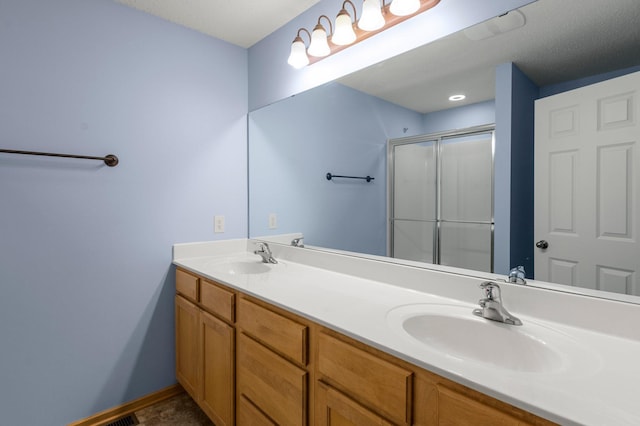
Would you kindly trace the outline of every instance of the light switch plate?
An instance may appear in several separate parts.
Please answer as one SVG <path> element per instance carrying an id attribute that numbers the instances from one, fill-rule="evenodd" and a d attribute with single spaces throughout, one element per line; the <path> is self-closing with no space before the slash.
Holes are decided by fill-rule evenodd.
<path id="1" fill-rule="evenodd" d="M 269 229 L 276 229 L 277 227 L 277 216 L 275 213 L 271 213 L 270 215 L 269 213 Z"/>

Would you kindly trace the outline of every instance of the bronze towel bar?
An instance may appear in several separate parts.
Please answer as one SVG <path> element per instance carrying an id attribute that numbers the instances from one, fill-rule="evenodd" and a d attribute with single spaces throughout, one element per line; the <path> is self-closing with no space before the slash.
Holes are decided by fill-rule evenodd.
<path id="1" fill-rule="evenodd" d="M 58 157 L 71 158 L 82 159 L 99 160 L 104 161 L 105 164 L 110 167 L 114 167 L 120 162 L 117 156 L 110 154 L 104 157 L 88 156 L 65 154 L 48 153 L 28 151 L 12 150 L 0 149 L 0 153 L 18 154 L 27 155 L 34 155 L 43 156 Z"/>

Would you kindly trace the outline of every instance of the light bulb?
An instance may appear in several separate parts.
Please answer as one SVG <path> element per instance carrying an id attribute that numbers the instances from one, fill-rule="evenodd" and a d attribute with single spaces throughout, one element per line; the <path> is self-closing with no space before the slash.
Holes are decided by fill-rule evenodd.
<path id="1" fill-rule="evenodd" d="M 297 69 L 303 68 L 305 66 L 309 64 L 309 59 L 306 52 L 306 48 L 303 41 L 300 37 L 296 37 L 294 41 L 291 46 L 291 51 L 288 60 L 288 64 L 292 66 Z"/>
<path id="2" fill-rule="evenodd" d="M 309 55 L 317 57 L 324 57 L 329 55 L 331 51 L 327 40 L 327 35 L 326 31 L 322 25 L 318 24 L 314 29 L 311 36 L 311 40 L 308 52 Z"/>
<path id="3" fill-rule="evenodd" d="M 363 30 L 368 31 L 373 31 L 381 28 L 385 25 L 385 20 L 383 16 L 379 0 L 365 0 L 363 4 L 362 15 L 361 19 L 358 22 L 358 27 Z"/>
<path id="4" fill-rule="evenodd" d="M 339 45 L 347 45 L 353 43 L 356 39 L 356 35 L 353 28 L 351 17 L 345 9 L 342 9 L 336 18 L 335 23 L 335 31 L 331 39 L 334 44 Z"/>
<path id="5" fill-rule="evenodd" d="M 390 6 L 389 10 L 393 15 L 400 16 L 405 16 L 410 15 L 416 12 L 420 7 L 420 0 L 393 0 Z"/>

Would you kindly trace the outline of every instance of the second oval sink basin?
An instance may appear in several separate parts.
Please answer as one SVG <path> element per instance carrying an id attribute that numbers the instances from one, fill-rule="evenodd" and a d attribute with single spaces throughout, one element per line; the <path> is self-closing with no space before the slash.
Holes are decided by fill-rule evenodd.
<path id="1" fill-rule="evenodd" d="M 576 344 L 565 334 L 548 327 L 529 321 L 524 321 L 522 326 L 509 325 L 474 316 L 469 306 L 439 304 L 403 305 L 390 311 L 387 316 L 388 323 L 395 329 L 423 345 L 424 349 L 435 352 L 450 358 L 487 364 L 497 368 L 520 372 L 554 373 L 566 370 L 568 366 L 567 360 L 574 352 L 578 357 L 585 356 L 584 348 Z"/>

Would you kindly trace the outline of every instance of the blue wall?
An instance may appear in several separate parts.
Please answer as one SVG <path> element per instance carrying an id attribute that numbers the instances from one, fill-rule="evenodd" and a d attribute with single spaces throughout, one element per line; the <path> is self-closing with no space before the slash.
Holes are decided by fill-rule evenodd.
<path id="1" fill-rule="evenodd" d="M 575 89 L 625 75 L 635 72 L 640 71 L 640 66 L 635 66 L 610 72 L 587 77 L 551 85 L 540 87 L 539 97 L 542 98 Z"/>
<path id="2" fill-rule="evenodd" d="M 457 107 L 425 114 L 423 120 L 423 128 L 425 134 L 435 133 L 454 130 L 495 123 L 495 100 L 486 101 Z"/>
<path id="3" fill-rule="evenodd" d="M 0 154 L 0 382 L 1 425 L 62 425 L 160 389 L 175 383 L 174 364 L 172 243 L 247 236 L 246 129 L 247 95 L 247 51 L 106 0 L 1 0 L 0 11 L 0 148 L 98 155 L 117 154 L 121 164 L 111 169 L 99 162 Z M 225 214 L 227 233 L 213 234 L 213 216 Z"/>
<path id="4" fill-rule="evenodd" d="M 250 203 L 250 236 L 297 232 L 304 232 L 306 244 L 382 255 L 386 255 L 386 139 L 422 134 L 422 115 L 418 113 L 335 83 L 331 83 L 250 113 L 249 124 L 251 147 L 249 155 L 251 198 Z M 325 177 L 327 172 L 342 175 L 375 177 L 374 181 L 335 179 L 329 182 Z M 267 229 L 269 213 L 278 214 L 278 228 L 274 230 Z"/>
<path id="5" fill-rule="evenodd" d="M 529 278 L 533 273 L 533 197 L 534 103 L 538 96 L 538 87 L 512 63 L 506 63 L 498 66 L 496 70 L 496 131 L 494 211 L 496 225 L 494 235 L 494 272 L 502 274 L 508 273 L 509 269 L 518 265 L 524 266 Z"/>
<path id="6" fill-rule="evenodd" d="M 387 211 L 386 160 L 388 139 L 445 131 L 493 123 L 495 119 L 495 105 L 493 100 L 445 110 L 423 115 L 338 84 L 330 83 L 250 113 L 249 130 L 251 142 L 249 155 L 250 195 L 250 235 L 254 237 L 285 233 L 303 232 L 307 244 L 386 256 L 387 238 Z M 328 171 L 334 174 L 376 177 L 371 183 L 355 180 L 336 179 L 330 182 L 324 177 Z M 268 229 L 269 213 L 275 213 L 278 218 L 278 229 Z"/>

